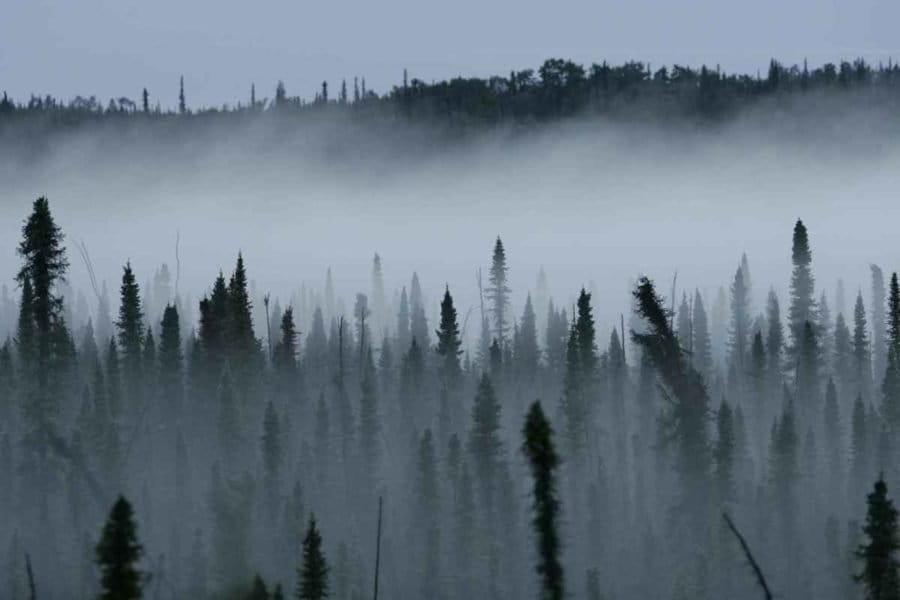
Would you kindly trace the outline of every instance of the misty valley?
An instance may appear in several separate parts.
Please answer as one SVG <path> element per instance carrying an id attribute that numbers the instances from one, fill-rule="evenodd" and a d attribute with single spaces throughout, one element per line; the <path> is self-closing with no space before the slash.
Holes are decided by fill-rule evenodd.
<path id="1" fill-rule="evenodd" d="M 140 99 L 0 100 L 0 598 L 18 599 L 516 599 L 900 599 L 900 534 L 894 500 L 900 488 L 900 296 L 895 253 L 898 66 L 849 63 L 787 67 L 773 60 L 765 78 L 700 69 L 546 61 L 540 68 L 487 79 L 407 80 L 380 96 L 360 78 L 318 90 L 312 102 L 288 94 L 280 81 L 270 101 L 252 87 L 249 102 L 192 109 L 185 79 L 171 110 L 143 89 Z"/>

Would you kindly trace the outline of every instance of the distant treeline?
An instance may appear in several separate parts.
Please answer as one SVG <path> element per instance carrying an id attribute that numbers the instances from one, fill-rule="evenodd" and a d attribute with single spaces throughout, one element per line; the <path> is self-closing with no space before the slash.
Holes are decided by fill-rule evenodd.
<path id="1" fill-rule="evenodd" d="M 51 96 L 32 95 L 26 102 L 16 102 L 4 93 L 0 105 L 0 128 L 18 120 L 38 119 L 45 125 L 74 125 L 91 121 L 126 118 L 139 119 L 282 112 L 292 114 L 351 111 L 368 119 L 402 119 L 446 123 L 456 128 L 475 127 L 496 124 L 525 124 L 581 115 L 599 115 L 627 119 L 686 119 L 714 122 L 729 118 L 767 98 L 793 99 L 813 94 L 838 95 L 851 90 L 874 90 L 876 102 L 893 102 L 900 82 L 900 67 L 892 62 L 873 66 L 860 59 L 810 68 L 807 64 L 786 66 L 772 59 L 766 74 L 725 73 L 718 67 L 663 66 L 654 70 L 649 63 L 632 61 L 616 66 L 604 62 L 586 67 L 564 59 L 547 59 L 537 70 L 527 69 L 485 79 L 460 77 L 429 83 L 403 75 L 403 81 L 381 96 L 366 87 L 365 78 L 342 79 L 336 89 L 324 81 L 312 100 L 289 95 L 283 83 L 279 82 L 271 98 L 258 95 L 254 85 L 245 100 L 215 108 L 191 108 L 184 78 L 172 108 L 143 88 L 137 99 L 125 96 L 109 99 L 105 106 L 99 98 L 78 96 L 68 102 Z"/>

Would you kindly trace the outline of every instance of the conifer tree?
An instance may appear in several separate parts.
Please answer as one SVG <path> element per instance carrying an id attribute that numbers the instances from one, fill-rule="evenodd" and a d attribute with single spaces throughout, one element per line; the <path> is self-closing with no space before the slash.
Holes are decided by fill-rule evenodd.
<path id="1" fill-rule="evenodd" d="M 154 386 L 158 376 L 157 361 L 157 352 L 155 339 L 152 332 L 152 327 L 147 327 L 144 337 L 144 343 L 142 355 L 142 373 L 148 381 Z M 154 388 L 150 388 L 152 393 Z"/>
<path id="2" fill-rule="evenodd" d="M 871 400 L 871 386 L 872 373 L 871 352 L 867 330 L 867 324 L 862 296 L 859 292 L 854 309 L 854 326 L 852 342 L 853 372 L 853 378 L 855 386 L 854 393 L 861 395 L 866 402 Z"/>
<path id="3" fill-rule="evenodd" d="M 373 260 L 372 273 L 372 301 L 373 333 L 376 337 L 384 335 L 386 332 L 385 312 L 386 304 L 383 271 L 381 258 L 378 253 L 375 253 Z"/>
<path id="4" fill-rule="evenodd" d="M 839 313 L 836 318 L 835 322 L 834 345 L 832 361 L 832 371 L 838 379 L 839 386 L 843 394 L 852 395 L 855 387 L 853 383 L 853 360 L 852 337 L 843 314 Z"/>
<path id="5" fill-rule="evenodd" d="M 759 423 L 762 423 L 761 415 L 765 413 L 765 405 L 767 382 L 766 352 L 762 332 L 757 330 L 753 337 L 749 355 L 748 367 L 747 371 L 751 405 Z"/>
<path id="6" fill-rule="evenodd" d="M 489 285 L 485 291 L 490 305 L 490 310 L 493 317 L 493 335 L 501 347 L 505 347 L 509 327 L 507 319 L 507 313 L 509 305 L 509 295 L 511 291 L 508 286 L 507 277 L 508 270 L 505 251 L 502 241 L 498 235 L 494 247 L 492 261 L 492 265 L 489 272 Z"/>
<path id="7" fill-rule="evenodd" d="M 880 267 L 874 264 L 870 264 L 872 293 L 871 303 L 872 349 L 872 366 L 875 382 L 881 381 L 884 376 L 887 363 L 887 351 L 888 345 L 886 337 L 886 305 L 884 275 Z"/>
<path id="8" fill-rule="evenodd" d="M 16 337 L 17 355 L 20 367 L 26 383 L 30 385 L 33 372 L 36 367 L 37 350 L 36 327 L 33 313 L 34 295 L 30 277 L 26 275 L 19 278 L 22 289 L 19 307 Z"/>
<path id="9" fill-rule="evenodd" d="M 867 499 L 867 511 L 866 522 L 863 531 L 868 541 L 860 545 L 856 551 L 856 557 L 863 561 L 863 570 L 854 578 L 865 587 L 867 600 L 897 600 L 900 596 L 900 564 L 897 554 L 900 549 L 900 532 L 898 532 L 898 513 L 887 493 L 887 486 L 883 477 L 879 477 Z"/>
<path id="10" fill-rule="evenodd" d="M 796 395 L 799 406 L 800 415 L 804 422 L 809 422 L 813 414 L 818 414 L 820 398 L 820 369 L 821 359 L 817 335 L 812 323 L 806 322 L 803 331 L 803 337 L 799 339 L 799 345 L 797 349 L 795 373 Z"/>
<path id="11" fill-rule="evenodd" d="M 173 415 L 180 414 L 183 398 L 183 354 L 181 344 L 179 316 L 177 308 L 174 304 L 167 304 L 163 312 L 160 328 L 159 361 L 159 390 Z"/>
<path id="12" fill-rule="evenodd" d="M 119 315 L 116 325 L 118 332 L 119 345 L 122 355 L 122 365 L 126 384 L 132 389 L 141 384 L 142 362 L 142 350 L 144 338 L 143 321 L 143 312 L 141 306 L 140 291 L 129 261 L 123 268 L 122 282 L 120 290 L 120 302 Z"/>
<path id="13" fill-rule="evenodd" d="M 749 340 L 751 324 L 751 318 L 749 312 L 749 291 L 746 287 L 746 282 L 741 266 L 736 271 L 731 288 L 731 323 L 729 331 L 729 340 L 730 362 L 742 378 L 746 367 L 746 357 L 749 346 Z"/>
<path id="14" fill-rule="evenodd" d="M 671 329 L 668 315 L 651 281 L 645 277 L 640 279 L 633 293 L 636 304 L 635 310 L 646 322 L 648 330 L 645 334 L 632 331 L 632 338 L 640 346 L 670 392 L 671 405 L 661 424 L 667 429 L 668 437 L 677 444 L 676 463 L 681 481 L 681 505 L 686 509 L 686 514 L 694 519 L 702 518 L 705 500 L 708 496 L 708 480 L 711 457 L 707 426 L 709 400 L 707 391 L 701 375 L 685 361 L 675 336 Z"/>
<path id="15" fill-rule="evenodd" d="M 298 582 L 296 595 L 298 600 L 323 600 L 328 597 L 328 567 L 322 547 L 322 538 L 317 526 L 315 516 L 310 516 L 307 532 L 303 541 L 302 556 L 302 564 L 298 570 Z"/>
<path id="16" fill-rule="evenodd" d="M 409 348 L 411 340 L 410 325 L 410 314 L 409 303 L 406 289 L 404 285 L 401 292 L 397 317 L 397 333 L 398 355 L 403 356 Z"/>
<path id="17" fill-rule="evenodd" d="M 210 295 L 202 299 L 199 304 L 200 317 L 198 339 L 200 352 L 198 361 L 192 361 L 192 377 L 199 389 L 208 397 L 213 398 L 225 365 L 227 346 L 229 303 L 227 286 L 224 276 L 220 271 L 215 281 Z"/>
<path id="18" fill-rule="evenodd" d="M 469 433 L 468 448 L 471 455 L 478 484 L 484 501 L 485 510 L 488 515 L 493 508 L 493 486 L 498 463 L 502 448 L 502 442 L 500 436 L 500 423 L 501 407 L 495 393 L 490 377 L 486 374 L 482 374 L 472 409 L 472 425 Z"/>
<path id="19" fill-rule="evenodd" d="M 539 402 L 534 402 L 529 410 L 523 430 L 523 451 L 529 461 L 533 480 L 533 507 L 534 513 L 533 524 L 537 540 L 539 558 L 536 570 L 541 579 L 542 588 L 541 599 L 546 600 L 561 600 L 564 596 L 564 583 L 563 570 L 559 555 L 561 548 L 558 530 L 559 524 L 560 503 L 556 491 L 556 471 L 559 461 L 553 442 L 553 433 Z"/>
<path id="20" fill-rule="evenodd" d="M 893 432 L 900 432 L 900 287 L 896 273 L 893 273 L 890 281 L 887 318 L 888 322 L 887 339 L 887 360 L 882 387 L 882 414 Z"/>
<path id="21" fill-rule="evenodd" d="M 247 276 L 243 258 L 239 252 L 234 272 L 229 281 L 227 299 L 228 328 L 226 338 L 229 348 L 232 367 L 238 370 L 242 378 L 251 373 L 259 358 L 259 341 L 254 337 L 252 314 L 252 303 L 249 296 Z"/>
<path id="22" fill-rule="evenodd" d="M 784 340 L 784 335 L 779 302 L 774 289 L 770 289 L 767 300 L 766 311 L 767 330 L 766 335 L 766 346 L 769 387 L 770 391 L 776 390 L 781 386 L 782 363 Z"/>
<path id="23" fill-rule="evenodd" d="M 101 534 L 101 538 L 96 547 L 96 558 L 101 574 L 101 587 L 100 600 L 136 600 L 141 598 L 142 574 L 138 569 L 137 564 L 143 553 L 142 547 L 138 542 L 136 526 L 131 505 L 124 497 L 120 496 L 114 504 Z"/>
<path id="24" fill-rule="evenodd" d="M 296 394 L 299 383 L 299 373 L 297 361 L 297 339 L 299 334 L 296 330 L 293 313 L 293 309 L 290 305 L 283 312 L 280 325 L 281 336 L 273 352 L 273 359 L 277 391 L 281 398 L 289 398 Z"/>
<path id="25" fill-rule="evenodd" d="M 187 111 L 185 94 L 184 89 L 184 77 L 181 75 L 179 85 L 179 113 L 184 115 Z"/>
<path id="26" fill-rule="evenodd" d="M 515 347 L 515 361 L 518 368 L 518 375 L 528 381 L 532 380 L 537 371 L 540 353 L 537 341 L 536 316 L 534 311 L 530 293 L 526 296 L 526 301 L 518 332 L 518 341 Z"/>
<path id="27" fill-rule="evenodd" d="M 691 357 L 694 368 L 709 381 L 712 373 L 713 360 L 709 324 L 702 297 L 699 290 L 695 290 L 691 322 L 693 330 L 692 351 Z"/>
<path id="28" fill-rule="evenodd" d="M 793 268 L 790 286 L 791 299 L 788 316 L 791 345 L 790 349 L 792 353 L 798 351 L 803 335 L 803 330 L 806 322 L 815 323 L 814 279 L 811 269 L 812 256 L 809 244 L 807 228 L 799 218 L 795 225 L 793 235 L 792 256 Z"/>
<path id="29" fill-rule="evenodd" d="M 593 318 L 590 300 L 592 296 L 582 288 L 577 303 L 577 318 L 572 326 L 566 353 L 566 363 L 563 395 L 563 410 L 566 420 L 566 431 L 571 454 L 575 458 L 580 457 L 587 438 L 587 425 L 593 407 L 597 362 L 598 362 Z"/>
<path id="30" fill-rule="evenodd" d="M 105 361 L 106 369 L 106 378 L 107 400 L 109 406 L 110 412 L 113 416 L 118 416 L 122 410 L 121 393 L 121 388 L 120 365 L 117 346 L 114 338 L 110 337 Z"/>
<path id="31" fill-rule="evenodd" d="M 420 347 L 428 349 L 430 345 L 428 327 L 425 312 L 424 299 L 418 277 L 417 273 L 414 272 L 411 283 L 409 300 L 410 308 L 410 332 L 412 337 L 416 340 Z"/>
<path id="32" fill-rule="evenodd" d="M 405 414 L 405 418 L 417 421 L 423 410 L 422 401 L 422 391 L 424 383 L 424 375 L 425 369 L 424 356 L 416 338 L 412 338 L 411 344 L 403 359 L 401 367 L 401 395 L 403 402 Z"/>
<path id="33" fill-rule="evenodd" d="M 58 293 L 59 284 L 64 284 L 68 263 L 63 245 L 64 236 L 51 215 L 47 198 L 41 197 L 34 201 L 32 212 L 22 227 L 22 238 L 17 251 L 23 262 L 16 278 L 22 289 L 17 335 L 17 343 L 21 362 L 22 414 L 24 425 L 23 445 L 34 465 L 31 482 L 35 483 L 42 527 L 46 522 L 50 490 L 49 453 L 50 436 L 54 434 L 60 409 L 60 397 L 65 392 L 58 369 L 60 346 L 56 339 L 64 332 L 63 299 Z"/>
<path id="34" fill-rule="evenodd" d="M 459 357 L 462 353 L 460 349 L 462 344 L 457 317 L 457 312 L 453 303 L 453 299 L 447 286 L 441 305 L 441 317 L 440 328 L 435 332 L 438 340 L 436 350 L 441 359 L 441 375 L 443 384 L 448 387 L 454 387 L 461 374 L 461 369 Z"/>

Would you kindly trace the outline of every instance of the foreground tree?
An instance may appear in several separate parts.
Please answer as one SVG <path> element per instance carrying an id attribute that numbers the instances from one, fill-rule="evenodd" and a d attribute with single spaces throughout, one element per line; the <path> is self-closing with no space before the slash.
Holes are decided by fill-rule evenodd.
<path id="1" fill-rule="evenodd" d="M 137 539 L 136 526 L 131 505 L 124 497 L 119 496 L 112 509 L 103 530 L 101 538 L 96 547 L 96 560 L 101 572 L 101 592 L 98 600 L 133 600 L 141 598 L 142 576 L 136 565 L 142 555 L 143 550 Z"/>
<path id="2" fill-rule="evenodd" d="M 317 527 L 315 517 L 311 515 L 306 535 L 303 541 L 303 562 L 298 572 L 299 578 L 297 590 L 297 600 L 323 600 L 328 597 L 328 568 L 322 548 L 322 537 Z"/>
<path id="3" fill-rule="evenodd" d="M 560 503 L 557 497 L 555 474 L 559 461 L 552 439 L 553 433 L 539 402 L 534 402 L 529 410 L 523 430 L 523 451 L 529 461 L 533 479 L 533 503 L 534 513 L 533 524 L 537 540 L 539 558 L 536 570 L 541 577 L 542 587 L 541 599 L 546 600 L 561 600 L 564 596 L 563 569 L 559 559 L 560 545 L 558 526 Z"/>
<path id="4" fill-rule="evenodd" d="M 900 596 L 900 577 L 898 577 L 898 564 L 897 553 L 900 548 L 900 539 L 897 522 L 898 513 L 892 502 L 887 496 L 887 486 L 881 476 L 867 499 L 868 508 L 866 522 L 863 530 L 868 540 L 857 549 L 856 556 L 864 561 L 863 570 L 855 579 L 866 587 L 866 600 L 897 600 Z"/>

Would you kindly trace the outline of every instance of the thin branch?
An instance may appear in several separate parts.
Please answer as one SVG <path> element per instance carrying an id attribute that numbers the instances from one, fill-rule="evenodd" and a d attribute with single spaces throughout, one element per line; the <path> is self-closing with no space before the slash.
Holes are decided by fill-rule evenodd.
<path id="1" fill-rule="evenodd" d="M 731 519 L 727 512 L 723 512 L 722 515 L 727 525 L 738 541 L 748 561 L 754 572 L 758 582 L 763 589 L 765 600 L 772 600 L 773 596 L 769 588 L 764 575 L 760 567 L 756 561 L 751 551 L 744 538 Z"/>

